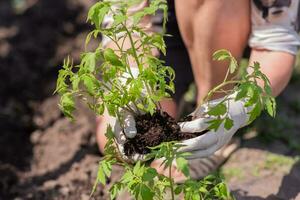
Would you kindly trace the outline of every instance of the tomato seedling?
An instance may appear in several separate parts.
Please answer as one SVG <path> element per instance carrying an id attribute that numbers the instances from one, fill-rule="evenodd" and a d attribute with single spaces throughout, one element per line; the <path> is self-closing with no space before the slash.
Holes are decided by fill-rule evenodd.
<path id="1" fill-rule="evenodd" d="M 154 15 L 159 9 L 164 13 L 163 30 L 167 21 L 167 5 L 166 0 L 151 0 L 148 6 L 134 13 L 129 14 L 128 9 L 140 1 L 136 0 L 118 1 L 111 0 L 99 1 L 91 7 L 88 16 L 88 20 L 95 28 L 87 35 L 86 46 L 92 38 L 97 38 L 101 35 L 109 39 L 116 48 L 105 48 L 100 44 L 94 51 L 84 52 L 81 56 L 81 63 L 75 66 L 70 58 L 65 59 L 63 67 L 59 72 L 56 91 L 61 97 L 59 106 L 66 116 L 73 118 L 72 114 L 76 107 L 75 99 L 79 98 L 87 103 L 88 107 L 98 115 L 102 115 L 106 109 L 111 116 L 117 118 L 123 128 L 123 111 L 129 112 L 135 117 L 145 114 L 153 115 L 158 112 L 162 114 L 160 100 L 170 97 L 170 93 L 174 93 L 174 82 L 175 74 L 172 68 L 163 64 L 165 63 L 153 55 L 153 49 L 158 49 L 161 53 L 166 54 L 166 48 L 163 37 L 165 33 L 149 33 L 145 28 L 139 25 L 145 16 Z M 120 165 L 124 167 L 125 171 L 121 179 L 110 187 L 110 198 L 114 199 L 120 191 L 126 190 L 137 199 L 149 200 L 154 199 L 174 199 L 179 195 L 184 195 L 184 199 L 231 199 L 231 196 L 224 182 L 211 175 L 200 181 L 192 180 L 189 174 L 188 162 L 185 158 L 188 154 L 177 151 L 181 146 L 174 141 L 163 141 L 158 145 L 146 147 L 151 151 L 146 156 L 148 160 L 163 158 L 162 165 L 169 171 L 168 176 L 161 175 L 146 162 L 139 161 L 134 164 L 127 163 L 122 159 L 118 159 L 120 153 L 116 147 L 116 140 L 112 128 L 108 127 L 106 134 L 108 141 L 105 147 L 105 155 L 100 163 L 96 182 L 93 191 L 95 191 L 99 183 L 106 185 L 107 177 L 111 176 L 112 165 Z M 229 61 L 229 68 L 224 81 L 209 92 L 203 102 L 208 104 L 209 108 L 205 115 L 216 117 L 209 122 L 209 129 L 216 130 L 223 124 L 228 131 L 233 125 L 233 121 L 228 115 L 228 109 L 227 102 L 232 98 L 231 94 L 236 93 L 235 100 L 245 99 L 245 106 L 251 107 L 249 123 L 259 116 L 262 110 L 266 109 L 271 116 L 275 116 L 276 103 L 271 93 L 270 81 L 260 70 L 259 62 L 238 72 L 238 64 L 234 57 L 226 50 L 220 50 L 213 54 L 213 59 L 221 61 Z M 186 177 L 186 181 L 177 185 L 172 177 L 172 168 L 174 162 L 178 168 Z M 209 101 L 214 94 L 222 92 L 226 96 L 216 105 L 210 106 Z M 114 21 L 106 27 L 102 27 L 102 22 L 107 14 Z M 225 85 L 234 85 L 232 90 L 224 90 Z M 133 73 L 132 64 L 137 68 L 138 74 Z M 232 79 L 228 80 L 230 74 L 239 74 Z M 259 86 L 258 80 L 263 81 L 264 87 Z M 124 45 L 126 41 L 130 42 L 130 47 Z"/>

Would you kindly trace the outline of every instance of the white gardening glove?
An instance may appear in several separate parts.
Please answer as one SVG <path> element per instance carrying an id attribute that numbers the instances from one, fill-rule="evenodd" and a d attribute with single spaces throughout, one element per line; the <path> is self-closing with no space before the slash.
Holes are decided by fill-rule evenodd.
<path id="1" fill-rule="evenodd" d="M 233 127 L 229 130 L 224 129 L 224 123 L 222 123 L 217 131 L 211 130 L 200 136 L 191 139 L 185 140 L 181 144 L 186 145 L 179 150 L 185 152 L 192 153 L 187 159 L 191 159 L 207 157 L 211 155 L 222 147 L 229 142 L 236 131 L 247 124 L 249 117 L 248 113 L 251 109 L 251 107 L 245 107 L 245 102 L 242 100 L 234 101 L 236 94 L 232 94 L 228 104 L 226 102 L 225 105 L 230 107 L 228 110 L 229 114 L 229 118 L 233 120 Z M 208 104 L 206 103 L 201 106 L 191 114 L 195 120 L 179 123 L 182 132 L 201 132 L 206 130 L 209 126 L 208 121 L 214 120 L 214 117 L 208 116 L 202 117 L 203 113 L 208 112 Z M 223 100 L 222 98 L 208 102 L 211 107 L 215 105 Z"/>
<path id="2" fill-rule="evenodd" d="M 124 129 L 121 128 L 120 124 L 116 118 L 114 117 L 109 116 L 108 120 L 109 119 L 108 123 L 112 128 L 114 135 L 116 139 L 117 145 L 118 150 L 122 159 L 130 163 L 136 162 L 138 160 L 144 160 L 144 156 L 139 154 L 135 154 L 131 156 L 126 156 L 124 152 L 124 143 L 126 142 L 127 138 L 133 138 L 137 133 L 136 124 L 134 118 L 129 112 L 125 111 L 120 111 L 123 112 L 123 119 Z"/>

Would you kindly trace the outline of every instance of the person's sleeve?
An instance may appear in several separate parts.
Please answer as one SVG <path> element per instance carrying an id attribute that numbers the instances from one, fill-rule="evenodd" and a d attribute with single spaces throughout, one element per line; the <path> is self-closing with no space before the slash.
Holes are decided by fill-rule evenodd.
<path id="1" fill-rule="evenodd" d="M 251 35 L 249 41 L 249 46 L 256 49 L 262 49 L 274 51 L 280 51 L 289 53 L 295 55 L 297 52 L 300 45 L 300 38 L 298 34 L 299 12 L 299 0 L 276 0 L 271 3 L 268 1 L 256 0 L 252 0 L 251 9 L 251 18 L 252 28 Z"/>

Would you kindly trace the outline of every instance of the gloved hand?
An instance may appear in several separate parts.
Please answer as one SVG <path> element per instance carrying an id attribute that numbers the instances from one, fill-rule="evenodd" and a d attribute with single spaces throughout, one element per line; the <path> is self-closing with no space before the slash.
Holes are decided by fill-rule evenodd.
<path id="1" fill-rule="evenodd" d="M 131 156 L 130 157 L 125 155 L 124 150 L 124 143 L 126 142 L 127 138 L 133 138 L 137 133 L 134 117 L 129 112 L 125 111 L 121 111 L 123 116 L 123 122 L 124 128 L 121 127 L 119 121 L 114 117 L 109 116 L 109 124 L 112 128 L 117 143 L 117 147 L 121 155 L 120 155 L 122 159 L 130 163 L 134 162 L 138 160 L 143 160 L 144 156 L 139 154 L 135 154 Z"/>
<path id="2" fill-rule="evenodd" d="M 202 135 L 195 138 L 189 139 L 182 142 L 183 146 L 179 151 L 192 153 L 187 159 L 191 159 L 207 157 L 211 155 L 222 147 L 229 142 L 236 131 L 247 124 L 249 117 L 248 113 L 252 107 L 245 107 L 245 102 L 242 100 L 235 101 L 235 94 L 231 94 L 229 102 L 224 104 L 228 107 L 229 118 L 233 120 L 233 126 L 229 130 L 225 130 L 224 123 L 222 123 L 217 131 L 211 130 Z M 207 122 L 212 120 L 215 118 L 211 116 L 207 117 L 208 116 L 201 116 L 208 111 L 208 103 L 201 106 L 192 113 L 194 120 L 186 122 L 179 123 L 182 132 L 201 132 L 206 130 L 210 126 Z M 223 100 L 222 98 L 208 102 L 210 106 L 214 106 Z"/>

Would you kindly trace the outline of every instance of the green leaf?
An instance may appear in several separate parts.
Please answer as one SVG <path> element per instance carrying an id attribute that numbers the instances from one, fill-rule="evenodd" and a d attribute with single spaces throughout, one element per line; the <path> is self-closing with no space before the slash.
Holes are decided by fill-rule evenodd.
<path id="1" fill-rule="evenodd" d="M 106 162 L 104 161 L 103 160 L 100 164 L 99 169 L 98 167 L 97 179 L 99 184 L 99 182 L 102 183 L 104 186 L 106 183 L 106 179 L 105 174 L 102 167 L 102 162 Z"/>
<path id="2" fill-rule="evenodd" d="M 76 73 L 71 79 L 72 85 L 72 89 L 76 91 L 77 89 L 78 91 L 79 82 L 80 84 L 80 79 L 78 75 Z"/>
<path id="3" fill-rule="evenodd" d="M 96 68 L 97 61 L 99 60 L 99 52 L 88 52 L 83 54 L 81 60 L 82 58 L 81 63 L 81 67 L 85 69 L 90 72 L 94 72 Z"/>
<path id="4" fill-rule="evenodd" d="M 55 89 L 54 93 L 59 93 L 61 95 L 65 93 L 66 91 L 67 93 L 68 85 L 66 83 L 66 78 L 68 77 L 68 73 L 65 69 L 61 69 L 60 71 L 59 69 L 59 73 L 56 85 L 56 89 Z"/>
<path id="5" fill-rule="evenodd" d="M 114 16 L 114 21 L 112 25 L 112 26 L 116 26 L 122 23 L 127 20 L 127 16 L 123 14 L 119 14 Z"/>
<path id="6" fill-rule="evenodd" d="M 151 191 L 149 187 L 143 184 L 142 186 L 141 184 L 141 188 L 140 193 L 143 200 L 153 200 L 153 198 L 155 194 L 155 193 Z"/>
<path id="7" fill-rule="evenodd" d="M 254 62 L 254 68 L 255 70 L 259 70 L 260 68 L 260 63 L 258 62 Z"/>
<path id="8" fill-rule="evenodd" d="M 265 81 L 264 89 L 266 94 L 271 96 L 272 94 L 272 89 L 270 85 L 266 82 Z"/>
<path id="9" fill-rule="evenodd" d="M 148 98 L 147 101 L 147 110 L 152 116 L 154 114 L 156 107 L 156 106 L 153 101 L 152 99 Z"/>
<path id="10" fill-rule="evenodd" d="M 114 137 L 114 133 L 111 126 L 109 125 L 108 125 L 105 135 L 108 139 L 114 139 L 115 135 Z"/>
<path id="11" fill-rule="evenodd" d="M 111 163 L 109 162 L 105 162 L 101 164 L 103 165 L 102 166 L 104 174 L 108 177 L 110 177 L 112 169 Z"/>
<path id="12" fill-rule="evenodd" d="M 234 124 L 233 120 L 227 117 L 226 119 L 225 117 L 225 121 L 224 126 L 226 130 L 230 130 L 233 126 Z"/>
<path id="13" fill-rule="evenodd" d="M 73 95 L 70 93 L 66 93 L 62 95 L 60 101 L 60 105 L 59 105 L 61 109 L 66 116 L 70 118 L 74 118 L 72 117 L 72 113 L 75 109 L 75 101 Z"/>
<path id="14" fill-rule="evenodd" d="M 238 67 L 238 62 L 237 64 L 236 58 L 235 60 L 232 56 L 231 59 L 229 66 L 229 69 L 231 74 L 235 72 Z"/>
<path id="15" fill-rule="evenodd" d="M 165 48 L 166 46 L 164 41 L 162 35 L 158 34 L 156 34 L 152 36 L 151 39 L 151 43 L 156 47 L 165 55 L 166 55 L 166 48 Z"/>
<path id="16" fill-rule="evenodd" d="M 187 178 L 189 175 L 189 169 L 188 162 L 185 158 L 180 157 L 176 158 L 177 169 L 178 168 Z"/>
<path id="17" fill-rule="evenodd" d="M 119 183 L 112 184 L 114 185 L 110 188 L 109 192 L 110 190 L 110 199 L 112 200 L 116 198 L 118 194 L 120 194 L 123 190 L 124 186 L 123 184 L 118 182 Z"/>
<path id="18" fill-rule="evenodd" d="M 88 15 L 88 20 L 92 22 L 91 23 L 95 25 L 97 29 L 100 29 L 100 27 L 103 21 L 105 15 L 109 12 L 110 8 L 110 7 L 109 3 L 105 2 L 98 2 L 90 8 Z"/>
<path id="19" fill-rule="evenodd" d="M 140 21 L 144 16 L 145 15 L 143 11 L 139 11 L 141 12 L 137 12 L 132 16 L 134 25 L 138 24 Z"/>
<path id="20" fill-rule="evenodd" d="M 139 160 L 135 165 L 133 169 L 133 173 L 136 174 L 138 174 L 140 170 L 141 166 L 141 162 Z"/>
<path id="21" fill-rule="evenodd" d="M 151 181 L 158 175 L 156 170 L 152 168 L 148 168 L 143 175 L 142 180 L 145 181 Z"/>
<path id="22" fill-rule="evenodd" d="M 222 103 L 217 104 L 216 106 L 209 108 L 211 109 L 207 112 L 209 115 L 216 116 L 220 116 L 224 115 L 227 111 L 227 107 Z"/>
<path id="23" fill-rule="evenodd" d="M 208 129 L 211 130 L 217 131 L 221 124 L 222 124 L 223 120 L 221 119 L 215 119 L 207 122 L 209 125 Z"/>
<path id="24" fill-rule="evenodd" d="M 200 200 L 200 196 L 199 193 L 195 193 L 195 191 L 192 196 L 192 200 Z"/>
<path id="25" fill-rule="evenodd" d="M 96 104 L 95 108 L 96 106 L 96 113 L 99 115 L 103 115 L 105 108 L 104 104 Z"/>
<path id="26" fill-rule="evenodd" d="M 97 87 L 97 80 L 95 78 L 88 75 L 85 75 L 81 76 L 81 79 L 88 92 L 91 96 L 94 96 L 95 95 L 95 91 Z"/>
<path id="27" fill-rule="evenodd" d="M 275 117 L 276 113 L 276 102 L 274 98 L 272 97 L 270 97 L 266 99 L 265 103 L 266 109 L 268 113 L 271 117 Z"/>
<path id="28" fill-rule="evenodd" d="M 238 87 L 238 90 L 235 100 L 236 101 L 240 100 L 247 97 L 248 91 L 251 86 L 250 83 L 247 82 L 242 84 Z"/>
<path id="29" fill-rule="evenodd" d="M 123 66 L 122 62 L 120 61 L 118 57 L 111 48 L 107 48 L 106 50 L 105 48 L 104 55 L 104 59 L 110 63 L 111 64 L 117 66 Z"/>
<path id="30" fill-rule="evenodd" d="M 182 192 L 183 188 L 183 185 L 179 185 L 175 188 L 174 192 L 177 196 L 178 195 Z"/>
<path id="31" fill-rule="evenodd" d="M 232 57 L 230 52 L 229 51 L 225 49 L 223 49 L 216 51 L 213 55 L 213 59 L 216 60 L 220 61 L 230 59 Z"/>
<path id="32" fill-rule="evenodd" d="M 248 124 L 249 123 L 250 123 L 254 121 L 261 113 L 262 107 L 260 103 L 261 102 L 257 102 L 253 108 L 249 113 L 250 115 Z"/>
<path id="33" fill-rule="evenodd" d="M 213 60 L 221 61 L 225 60 L 229 60 L 230 61 L 229 66 L 229 71 L 231 74 L 235 72 L 238 66 L 238 64 L 235 58 L 233 57 L 229 51 L 225 49 L 223 49 L 216 51 L 213 55 Z"/>

